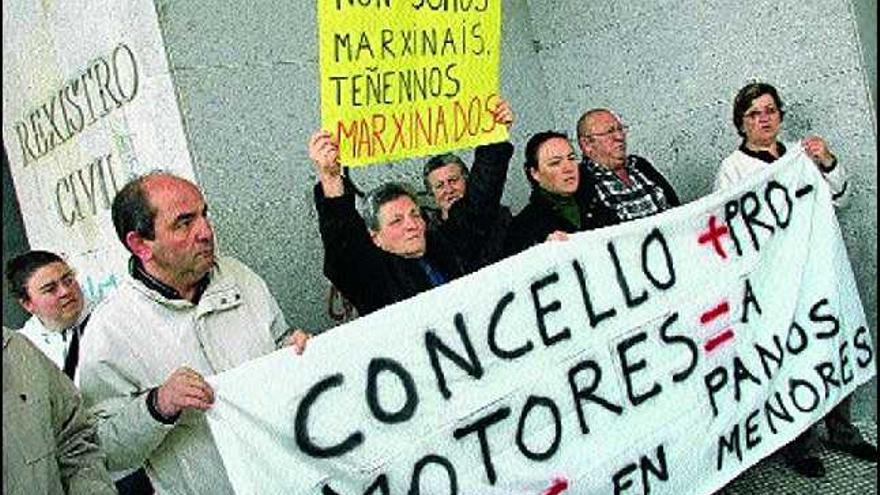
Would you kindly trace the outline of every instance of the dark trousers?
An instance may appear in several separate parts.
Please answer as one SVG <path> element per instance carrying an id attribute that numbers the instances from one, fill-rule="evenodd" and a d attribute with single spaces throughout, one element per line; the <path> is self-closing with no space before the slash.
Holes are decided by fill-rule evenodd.
<path id="1" fill-rule="evenodd" d="M 860 443 L 863 439 L 857 428 L 851 422 L 851 395 L 845 398 L 824 417 L 825 424 L 828 434 L 829 440 L 834 443 L 849 445 Z M 818 432 L 818 424 L 811 426 L 792 442 L 784 448 L 783 453 L 790 461 L 809 456 L 817 456 L 820 449 L 821 444 Z"/>
<path id="2" fill-rule="evenodd" d="M 153 495 L 155 492 L 143 467 L 138 470 L 115 482 L 115 486 L 120 495 Z"/>

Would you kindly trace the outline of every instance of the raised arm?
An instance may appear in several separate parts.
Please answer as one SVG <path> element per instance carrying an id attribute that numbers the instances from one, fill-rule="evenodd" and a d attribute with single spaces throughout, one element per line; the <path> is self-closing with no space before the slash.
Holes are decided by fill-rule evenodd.
<path id="1" fill-rule="evenodd" d="M 327 131 L 318 131 L 311 136 L 308 144 L 309 156 L 314 164 L 324 196 L 328 198 L 341 197 L 344 193 L 344 188 L 339 159 L 339 153 L 338 144 Z"/>
<path id="2" fill-rule="evenodd" d="M 371 240 L 365 223 L 355 206 L 354 187 L 341 173 L 341 166 L 338 160 L 338 148 L 328 132 L 321 131 L 314 134 L 309 142 L 309 155 L 317 171 L 319 181 L 314 188 L 314 201 L 318 216 L 320 233 L 324 250 L 324 274 L 360 312 L 364 310 L 366 301 L 371 299 L 371 290 L 375 290 L 368 282 L 373 280 L 377 271 L 381 269 L 380 253 Z"/>
<path id="3" fill-rule="evenodd" d="M 469 209 L 480 214 L 484 214 L 492 208 L 496 208 L 500 203 L 506 181 L 510 161 L 513 154 L 513 145 L 508 141 L 477 146 L 474 155 L 474 163 L 468 179 L 467 191 L 464 198 Z M 499 98 L 493 113 L 494 121 L 498 124 L 507 126 L 508 130 L 512 127 L 514 120 L 514 115 L 507 101 Z"/>
<path id="4" fill-rule="evenodd" d="M 509 141 L 500 142 L 477 146 L 474 153 L 474 162 L 468 177 L 467 187 L 464 196 L 451 207 L 448 220 L 444 227 L 449 238 L 458 244 L 458 248 L 464 251 L 479 250 L 483 240 L 481 236 L 486 235 L 491 228 L 499 211 L 510 162 L 514 148 Z M 505 100 L 499 99 L 493 112 L 494 121 L 498 124 L 512 126 L 514 119 L 514 114 Z"/>

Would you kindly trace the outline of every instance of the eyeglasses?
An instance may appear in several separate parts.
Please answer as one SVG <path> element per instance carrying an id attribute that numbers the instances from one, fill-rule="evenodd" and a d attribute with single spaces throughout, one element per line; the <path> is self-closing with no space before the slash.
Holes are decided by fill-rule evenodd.
<path id="1" fill-rule="evenodd" d="M 629 131 L 629 126 L 625 125 L 620 125 L 611 128 L 606 131 L 597 133 L 586 134 L 585 137 L 603 138 L 618 134 L 624 135 Z"/>
<path id="2" fill-rule="evenodd" d="M 768 107 L 762 110 L 756 109 L 745 113 L 744 117 L 751 120 L 756 119 L 763 116 L 768 118 L 773 117 L 779 114 L 778 108 L 774 107 Z"/>

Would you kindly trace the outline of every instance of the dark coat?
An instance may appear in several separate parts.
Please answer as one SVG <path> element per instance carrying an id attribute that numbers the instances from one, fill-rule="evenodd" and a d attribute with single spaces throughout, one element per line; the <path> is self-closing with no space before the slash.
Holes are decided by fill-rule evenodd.
<path id="1" fill-rule="evenodd" d="M 574 193 L 581 215 L 581 228 L 579 229 L 555 211 L 551 201 L 534 189 L 540 186 L 532 182 L 533 190 L 528 204 L 514 219 L 508 230 L 508 234 L 505 243 L 505 252 L 510 256 L 545 241 L 548 235 L 557 230 L 571 233 L 590 230 L 620 223 L 622 221 L 613 208 L 603 203 L 597 191 L 597 178 L 589 170 L 585 161 L 579 163 L 580 180 L 578 190 Z M 680 201 L 671 185 L 648 161 L 632 154 L 634 166 L 650 180 L 660 187 L 667 202 L 670 207 L 680 206 Z"/>
<path id="2" fill-rule="evenodd" d="M 487 219 L 487 228 L 483 228 L 472 236 L 472 243 L 464 248 L 468 251 L 459 259 L 467 273 L 471 273 L 502 259 L 505 255 L 504 242 L 513 216 L 508 206 L 500 206 L 494 211 L 485 212 L 485 215 L 492 215 Z M 427 222 L 427 228 L 436 234 L 446 236 L 443 232 L 445 223 L 442 219 L 440 210 L 431 208 L 423 208 L 423 215 Z"/>
<path id="3" fill-rule="evenodd" d="M 516 254 L 530 247 L 543 242 L 547 239 L 548 235 L 555 231 L 563 231 L 569 233 L 590 230 L 620 223 L 617 215 L 609 208 L 600 202 L 595 194 L 590 195 L 588 190 L 581 186 L 575 194 L 575 199 L 579 209 L 582 227 L 578 228 L 555 210 L 551 201 L 536 188 L 541 186 L 533 185 L 529 202 L 513 219 L 509 227 L 505 242 L 505 251 L 508 256 Z"/>
<path id="4" fill-rule="evenodd" d="M 344 196 L 326 199 L 320 184 L 315 185 L 314 196 L 324 250 L 324 274 L 354 306 L 361 316 L 433 288 L 418 259 L 409 259 L 389 253 L 376 246 L 371 239 L 364 221 L 356 210 L 352 184 L 346 183 Z M 507 170 L 514 149 L 510 143 L 505 142 L 477 147 L 471 175 L 476 175 L 475 187 L 471 188 L 472 181 L 469 177 L 467 194 L 452 206 L 449 219 L 436 229 L 426 229 L 426 251 L 423 258 L 442 273 L 448 281 L 468 273 L 477 262 L 472 259 L 494 216 L 482 212 L 498 210 Z"/>

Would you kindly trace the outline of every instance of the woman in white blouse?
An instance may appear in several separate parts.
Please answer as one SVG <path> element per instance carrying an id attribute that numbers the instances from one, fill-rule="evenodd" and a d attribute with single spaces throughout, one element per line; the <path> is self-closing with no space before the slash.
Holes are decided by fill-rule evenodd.
<path id="1" fill-rule="evenodd" d="M 778 140 L 784 116 L 783 104 L 775 88 L 768 83 L 749 83 L 739 91 L 734 100 L 733 113 L 733 121 L 738 133 L 743 139 L 739 148 L 722 161 L 715 183 L 715 190 L 725 189 L 766 168 L 788 151 L 802 147 L 804 151 L 815 163 L 830 187 L 834 204 L 839 206 L 846 197 L 848 190 L 845 170 L 829 149 L 825 140 L 817 136 L 809 136 L 797 142 L 782 142 Z"/>
<path id="2" fill-rule="evenodd" d="M 820 136 L 808 136 L 800 141 L 783 143 L 778 139 L 784 115 L 783 104 L 775 88 L 767 83 L 750 83 L 741 89 L 735 97 L 733 108 L 733 122 L 743 141 L 739 148 L 722 161 L 715 183 L 715 190 L 728 188 L 765 169 L 786 153 L 801 147 L 816 165 L 829 186 L 835 205 L 839 206 L 848 194 L 845 170 Z M 825 445 L 844 452 L 864 460 L 876 462 L 878 449 L 864 440 L 851 421 L 850 400 L 848 396 L 825 416 L 828 435 Z M 783 455 L 790 467 L 802 475 L 813 478 L 822 477 L 825 473 L 824 465 L 819 457 L 820 442 L 815 424 L 783 449 Z"/>

